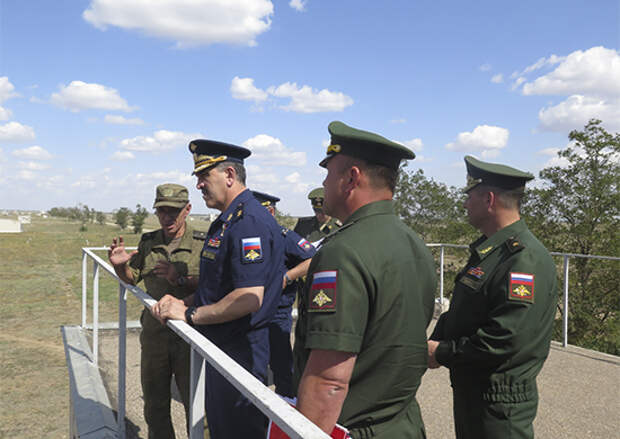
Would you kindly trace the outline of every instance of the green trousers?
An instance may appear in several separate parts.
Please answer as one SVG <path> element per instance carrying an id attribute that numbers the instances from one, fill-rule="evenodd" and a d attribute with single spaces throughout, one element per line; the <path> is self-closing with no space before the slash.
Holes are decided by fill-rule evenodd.
<path id="1" fill-rule="evenodd" d="M 537 398 L 531 400 L 513 403 L 485 401 L 482 397 L 481 392 L 470 389 L 461 389 L 453 388 L 454 394 L 454 414 L 456 435 L 457 439 L 534 439 L 533 423 L 537 410 L 538 402 Z"/>
<path id="2" fill-rule="evenodd" d="M 170 329 L 162 326 L 154 327 L 144 320 L 151 318 L 150 314 L 142 317 L 143 329 L 140 335 L 141 349 L 141 380 L 144 402 L 144 416 L 148 426 L 148 439 L 174 439 L 175 435 L 171 417 L 171 378 L 174 377 L 186 414 L 186 427 L 189 422 L 190 346 Z"/>

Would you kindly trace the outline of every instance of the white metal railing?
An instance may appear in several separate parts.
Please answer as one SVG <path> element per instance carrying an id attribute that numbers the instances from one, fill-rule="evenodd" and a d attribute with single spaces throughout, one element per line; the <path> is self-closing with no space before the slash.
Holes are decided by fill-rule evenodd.
<path id="1" fill-rule="evenodd" d="M 563 347 L 567 347 L 568 343 L 568 315 L 569 305 L 568 301 L 569 295 L 569 258 L 573 257 L 580 258 L 610 260 L 620 261 L 620 257 L 576 254 L 572 253 L 550 252 L 551 256 L 559 256 L 563 257 L 563 339 L 562 343 Z M 433 248 L 440 247 L 440 302 L 443 306 L 444 288 L 444 248 L 457 248 L 466 249 L 470 246 L 463 245 L 436 243 L 427 244 L 427 246 Z"/>
<path id="2" fill-rule="evenodd" d="M 205 359 L 261 411 L 280 426 L 292 438 L 329 439 L 329 436 L 272 391 L 192 327 L 180 320 L 170 320 L 166 324 L 191 346 L 190 371 L 190 415 L 189 438 L 195 439 L 204 437 L 205 399 Z M 86 328 L 87 270 L 87 258 L 93 260 L 93 360 L 97 365 L 98 357 L 98 293 L 99 269 L 101 268 L 119 281 L 119 329 L 118 397 L 117 418 L 119 438 L 125 439 L 125 418 L 126 328 L 127 321 L 126 312 L 127 291 L 131 291 L 148 309 L 157 302 L 138 287 L 127 284 L 120 279 L 109 264 L 93 252 L 99 250 L 107 250 L 107 247 L 82 248 L 82 327 Z"/>

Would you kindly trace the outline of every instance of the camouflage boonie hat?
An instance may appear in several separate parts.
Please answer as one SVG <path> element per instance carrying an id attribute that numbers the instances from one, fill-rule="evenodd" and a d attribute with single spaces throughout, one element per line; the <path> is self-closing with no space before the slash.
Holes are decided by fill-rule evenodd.
<path id="1" fill-rule="evenodd" d="M 153 206 L 154 208 L 161 207 L 183 208 L 189 202 L 188 193 L 188 189 L 181 185 L 168 183 L 157 186 L 156 191 L 156 198 Z"/>
<path id="2" fill-rule="evenodd" d="M 308 199 L 310 199 L 312 207 L 316 209 L 322 209 L 323 207 L 324 195 L 324 189 L 323 187 L 319 187 L 312 190 L 308 195 Z"/>
<path id="3" fill-rule="evenodd" d="M 467 171 L 467 183 L 464 191 L 468 192 L 480 184 L 483 184 L 509 190 L 524 187 L 527 181 L 534 179 L 534 175 L 519 170 L 510 166 L 486 162 L 477 159 L 472 156 L 465 156 L 465 160 Z"/>

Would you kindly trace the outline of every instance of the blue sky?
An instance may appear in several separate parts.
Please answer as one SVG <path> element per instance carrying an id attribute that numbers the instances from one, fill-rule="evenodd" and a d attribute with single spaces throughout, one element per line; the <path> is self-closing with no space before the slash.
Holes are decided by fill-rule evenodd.
<path id="1" fill-rule="evenodd" d="M 81 203 L 102 212 L 139 204 L 151 208 L 156 184 L 173 181 L 189 186 L 194 213 L 209 212 L 195 187 L 188 141 L 200 137 L 244 145 L 254 152 L 246 162 L 249 187 L 282 197 L 281 210 L 297 216 L 312 213 L 305 194 L 322 183 L 325 173 L 317 164 L 324 155 L 329 121 L 338 120 L 409 145 L 419 157 L 408 165 L 410 170 L 423 169 L 427 176 L 450 185 L 462 186 L 465 180 L 464 154 L 508 164 L 537 174 L 541 168 L 556 161 L 555 152 L 567 146 L 569 130 L 582 128 L 591 117 L 601 118 L 609 131 L 620 131 L 620 1 L 576 1 L 461 1 L 177 0 L 0 0 L 0 209 L 44 209 Z"/>

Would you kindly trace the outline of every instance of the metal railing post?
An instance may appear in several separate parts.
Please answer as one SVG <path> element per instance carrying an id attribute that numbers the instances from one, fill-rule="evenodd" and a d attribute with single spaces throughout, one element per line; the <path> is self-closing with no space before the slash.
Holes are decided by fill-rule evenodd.
<path id="1" fill-rule="evenodd" d="M 440 307 L 441 312 L 443 312 L 444 290 L 444 246 L 440 244 L 440 303 L 441 309 Z"/>
<path id="2" fill-rule="evenodd" d="M 569 284 L 569 256 L 564 254 L 564 284 L 563 317 L 563 347 L 567 347 L 568 341 L 568 316 L 569 306 L 568 302 Z"/>
<path id="3" fill-rule="evenodd" d="M 117 408 L 118 435 L 119 439 L 125 439 L 125 422 L 126 400 L 126 393 L 125 389 L 126 385 L 126 329 L 127 325 L 126 310 L 126 298 L 127 300 L 126 288 L 121 284 L 119 284 L 119 337 L 118 341 L 119 345 L 118 360 L 118 410 Z"/>
<path id="4" fill-rule="evenodd" d="M 98 365 L 98 328 L 99 318 L 98 314 L 99 304 L 99 265 L 95 260 L 93 270 L 93 360 L 95 365 Z"/>
<path id="5" fill-rule="evenodd" d="M 87 254 L 83 249 L 82 254 L 82 297 L 81 320 L 81 325 L 83 329 L 86 325 L 87 303 Z"/>
<path id="6" fill-rule="evenodd" d="M 190 396 L 189 435 L 190 439 L 204 439 L 205 401 L 205 360 L 192 346 L 190 360 Z"/>

